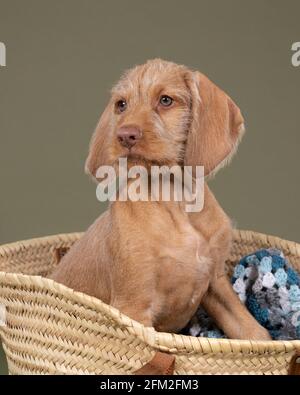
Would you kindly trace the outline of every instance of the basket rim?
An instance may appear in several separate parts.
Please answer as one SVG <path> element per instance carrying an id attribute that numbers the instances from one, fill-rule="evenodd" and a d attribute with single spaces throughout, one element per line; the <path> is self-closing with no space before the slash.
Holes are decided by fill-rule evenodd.
<path id="1" fill-rule="evenodd" d="M 18 241 L 10 242 L 0 245 L 0 257 L 8 254 L 12 250 L 17 250 L 24 249 L 27 247 L 32 247 L 35 245 L 46 245 L 50 244 L 51 245 L 56 242 L 74 242 L 74 239 L 80 238 L 85 232 L 71 232 L 69 233 L 61 233 L 57 234 L 38 237 L 26 239 Z M 249 230 L 233 229 L 234 239 L 249 241 L 258 239 L 261 241 L 272 244 L 280 244 L 282 249 L 284 248 L 294 254 L 300 256 L 300 243 L 293 241 L 284 239 L 280 237 L 272 235 L 265 234 L 260 232 Z"/>
<path id="2" fill-rule="evenodd" d="M 115 308 L 106 304 L 99 299 L 74 290 L 45 277 L 16 273 L 0 272 L 0 285 L 15 285 L 27 287 L 34 286 L 40 289 L 47 289 L 51 292 L 58 293 L 74 302 L 103 314 L 111 318 L 120 326 L 136 336 L 145 343 L 160 351 L 169 352 L 177 354 L 184 353 L 195 354 L 193 353 L 212 354 L 220 353 L 225 354 L 238 352 L 247 354 L 254 353 L 264 354 L 267 353 L 300 351 L 300 340 L 293 340 L 289 341 L 279 340 L 259 341 L 232 339 L 221 339 L 189 336 L 178 334 L 158 332 L 152 327 L 146 327 L 142 324 L 128 317 Z M 62 242 L 71 242 L 79 238 L 83 233 L 79 232 L 40 237 L 6 244 L 0 246 L 0 257 L 9 256 L 12 251 L 16 251 L 37 245 L 51 245 Z M 300 244 L 282 239 L 278 237 L 256 232 L 245 230 L 234 230 L 234 239 L 249 241 L 260 240 L 263 242 L 279 245 L 284 250 L 300 256 Z"/>

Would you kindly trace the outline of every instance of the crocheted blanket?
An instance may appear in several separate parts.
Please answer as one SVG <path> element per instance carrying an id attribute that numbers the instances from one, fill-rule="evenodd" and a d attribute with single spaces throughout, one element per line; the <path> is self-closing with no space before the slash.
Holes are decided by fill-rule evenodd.
<path id="1" fill-rule="evenodd" d="M 232 282 L 233 288 L 238 295 L 240 299 L 260 324 L 266 328 L 274 340 L 289 340 L 300 339 L 300 275 L 291 267 L 281 251 L 272 248 L 268 249 L 263 249 L 242 258 L 233 271 Z M 224 338 L 226 337 L 222 331 L 216 327 L 213 321 L 205 312 L 202 308 L 199 308 L 196 314 L 182 333 L 187 335 L 207 337 Z"/>

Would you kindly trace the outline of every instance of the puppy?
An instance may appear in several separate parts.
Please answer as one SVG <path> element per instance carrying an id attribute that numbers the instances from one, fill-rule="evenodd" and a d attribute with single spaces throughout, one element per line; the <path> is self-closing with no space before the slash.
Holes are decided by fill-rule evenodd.
<path id="1" fill-rule="evenodd" d="M 118 309 L 123 313 L 147 326 L 153 326 L 157 331 L 178 332 L 187 324 L 201 303 L 228 337 L 242 339 L 270 339 L 268 332 L 257 323 L 235 294 L 225 274 L 225 263 L 230 251 L 232 239 L 231 222 L 205 183 L 204 194 L 204 208 L 199 212 L 186 213 L 182 202 L 172 201 L 114 201 L 63 258 L 52 275 L 53 279 L 74 289 L 96 297 Z M 115 165 L 120 158 L 127 158 L 129 167 L 135 164 L 178 166 L 204 166 L 205 176 L 211 175 L 227 163 L 235 151 L 244 131 L 244 120 L 238 107 L 226 94 L 201 73 L 192 71 L 184 66 L 156 59 L 129 70 L 113 88 L 110 100 L 101 117 L 91 141 L 89 154 L 86 163 L 86 171 L 96 178 L 97 169 L 102 165 Z"/>

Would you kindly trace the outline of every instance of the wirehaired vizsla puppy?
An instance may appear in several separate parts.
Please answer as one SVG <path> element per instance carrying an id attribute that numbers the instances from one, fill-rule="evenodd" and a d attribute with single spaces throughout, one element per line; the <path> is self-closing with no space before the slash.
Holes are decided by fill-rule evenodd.
<path id="1" fill-rule="evenodd" d="M 186 212 L 183 202 L 173 201 L 116 201 L 110 204 L 109 209 L 96 220 L 82 237 L 63 258 L 52 275 L 53 279 L 74 289 L 96 297 L 146 326 L 152 326 L 159 331 L 178 332 L 186 325 L 201 303 L 229 338 L 248 339 L 270 339 L 268 332 L 260 326 L 243 305 L 233 290 L 225 274 L 224 266 L 232 244 L 232 230 L 230 221 L 205 183 L 204 208 L 199 212 Z M 108 104 L 101 117 L 91 141 L 89 154 L 86 163 L 86 171 L 96 178 L 97 169 L 102 165 L 116 165 L 119 159 L 126 157 L 129 165 L 141 164 L 147 167 L 154 165 L 204 166 L 206 176 L 211 175 L 227 163 L 235 151 L 244 131 L 244 120 L 238 107 L 226 94 L 201 73 L 173 63 L 155 59 L 129 70 L 114 87 Z"/>

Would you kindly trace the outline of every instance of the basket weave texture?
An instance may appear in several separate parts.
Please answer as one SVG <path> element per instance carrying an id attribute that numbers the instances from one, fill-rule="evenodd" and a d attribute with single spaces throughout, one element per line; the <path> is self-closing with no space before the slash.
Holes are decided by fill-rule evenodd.
<path id="1" fill-rule="evenodd" d="M 44 277 L 49 274 L 57 263 L 57 249 L 70 247 L 81 235 L 80 233 L 69 234 L 46 237 L 9 244 L 0 247 L 0 308 L 3 304 L 6 310 L 5 325 L 0 326 L 0 334 L 7 359 L 10 374 L 132 374 L 152 359 L 157 351 L 170 353 L 176 356 L 175 374 L 287 374 L 291 359 L 300 349 L 300 340 L 290 341 L 255 341 L 201 338 L 157 332 L 152 328 L 147 328 L 97 299 L 72 290 Z M 275 247 L 281 249 L 295 269 L 300 271 L 300 245 L 274 237 L 248 231 L 235 231 L 234 243 L 227 266 L 229 273 L 232 267 L 243 256 L 260 248 Z"/>

